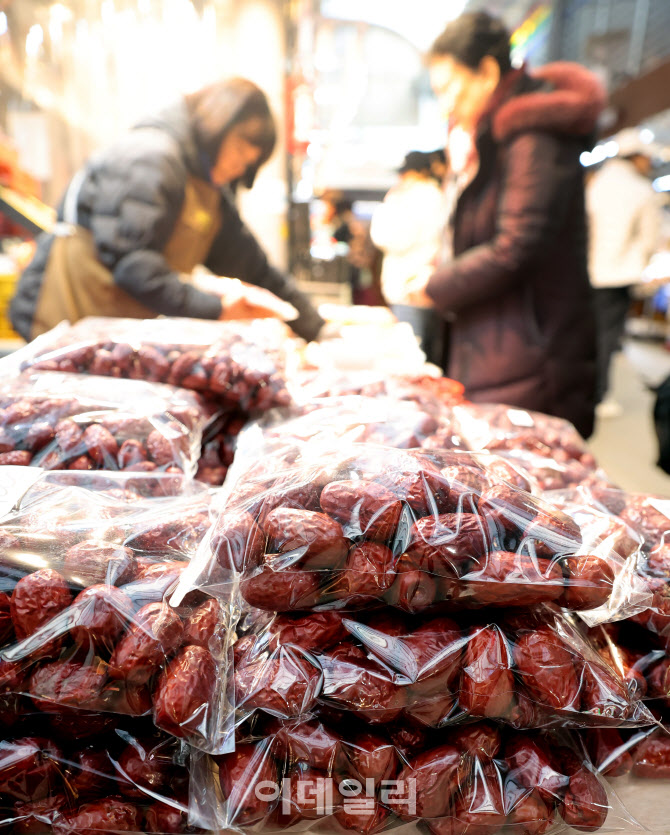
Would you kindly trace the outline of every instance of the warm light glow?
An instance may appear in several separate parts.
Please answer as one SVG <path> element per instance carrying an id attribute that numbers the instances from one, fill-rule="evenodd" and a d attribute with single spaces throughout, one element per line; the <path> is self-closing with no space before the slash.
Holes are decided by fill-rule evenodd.
<path id="1" fill-rule="evenodd" d="M 35 57 L 39 52 L 42 46 L 44 38 L 42 27 L 38 24 L 34 24 L 30 28 L 26 38 L 26 43 L 25 47 L 26 53 L 29 57 Z"/>
<path id="2" fill-rule="evenodd" d="M 71 10 L 61 3 L 55 3 L 49 8 L 50 20 L 60 25 L 73 19 L 73 14 Z"/>
<path id="3" fill-rule="evenodd" d="M 665 175 L 654 180 L 652 184 L 653 187 L 656 192 L 663 192 L 670 191 L 670 175 Z"/>

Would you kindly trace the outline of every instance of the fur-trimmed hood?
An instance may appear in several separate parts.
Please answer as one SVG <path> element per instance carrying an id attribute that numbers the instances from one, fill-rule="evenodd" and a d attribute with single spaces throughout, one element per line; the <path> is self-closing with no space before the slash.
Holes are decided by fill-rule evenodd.
<path id="1" fill-rule="evenodd" d="M 606 105 L 607 97 L 605 90 L 596 76 L 581 65 L 570 62 L 556 62 L 544 66 L 533 72 L 531 78 L 543 83 L 542 89 L 511 96 L 501 104 L 494 114 L 492 121 L 493 135 L 496 141 L 503 141 L 520 132 L 530 130 L 546 130 L 566 135 L 585 136 L 594 131 L 599 115 Z"/>

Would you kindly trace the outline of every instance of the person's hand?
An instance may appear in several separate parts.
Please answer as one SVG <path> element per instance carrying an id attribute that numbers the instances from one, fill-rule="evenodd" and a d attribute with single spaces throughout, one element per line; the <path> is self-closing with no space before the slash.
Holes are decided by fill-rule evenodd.
<path id="1" fill-rule="evenodd" d="M 337 339 L 342 337 L 342 326 L 340 323 L 332 322 L 326 322 L 320 330 L 315 340 L 320 342 L 326 340 Z"/>
<path id="2" fill-rule="evenodd" d="M 405 293 L 405 303 L 413 306 L 425 308 L 432 308 L 434 305 L 433 301 L 427 294 L 425 289 L 434 271 L 433 266 L 427 266 L 419 270 L 416 275 L 407 281 L 404 289 Z"/>
<path id="3" fill-rule="evenodd" d="M 276 318 L 284 320 L 296 315 L 297 311 L 293 306 L 278 298 L 267 290 L 242 282 L 237 279 L 218 279 L 219 283 L 218 289 L 222 305 L 222 310 L 219 320 L 239 319 L 244 320 L 260 318 Z"/>
<path id="4" fill-rule="evenodd" d="M 240 298 L 227 302 L 225 298 L 221 299 L 223 307 L 219 319 L 221 321 L 234 320 L 245 320 L 267 318 L 278 318 L 276 310 L 249 302 L 245 297 Z"/>

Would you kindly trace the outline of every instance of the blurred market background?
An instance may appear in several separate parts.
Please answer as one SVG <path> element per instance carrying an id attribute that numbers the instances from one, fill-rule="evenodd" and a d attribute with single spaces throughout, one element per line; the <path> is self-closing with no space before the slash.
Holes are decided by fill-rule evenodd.
<path id="1" fill-rule="evenodd" d="M 53 210 L 71 177 L 95 149 L 108 144 L 140 117 L 157 109 L 177 95 L 229 74 L 252 78 L 268 93 L 281 129 L 279 149 L 262 171 L 254 190 L 240 195 L 241 211 L 275 262 L 286 268 L 320 301 L 379 303 L 380 256 L 366 233 L 372 213 L 396 178 L 396 171 L 408 149 L 431 150 L 444 145 L 444 127 L 431 91 L 422 55 L 447 22 L 465 10 L 483 9 L 503 16 L 512 33 L 515 63 L 527 62 L 531 68 L 558 59 L 578 61 L 596 72 L 609 90 L 610 104 L 600 124 L 601 141 L 582 161 L 589 169 L 615 153 L 610 137 L 626 126 L 638 129 L 643 140 L 670 147 L 670 2 L 666 0 L 413 0 L 412 5 L 384 0 L 9 0 L 0 3 L 0 335 L 11 348 L 13 336 L 4 309 L 19 270 L 30 258 L 33 235 L 52 224 Z M 622 417 L 600 424 L 592 445 L 610 473 L 632 489 L 667 490 L 669 479 L 651 465 L 654 455 L 650 411 L 653 398 L 649 388 L 670 374 L 670 354 L 664 348 L 668 333 L 666 282 L 670 281 L 670 258 L 662 248 L 635 301 L 625 354 L 618 358 L 615 372 Z M 359 234 L 348 243 L 335 240 L 326 218 L 328 201 L 351 206 Z M 670 192 L 670 155 L 654 159 L 654 188 Z M 351 265 L 358 275 L 358 298 L 352 298 Z M 615 441 L 624 433 L 634 440 L 626 451 Z"/>

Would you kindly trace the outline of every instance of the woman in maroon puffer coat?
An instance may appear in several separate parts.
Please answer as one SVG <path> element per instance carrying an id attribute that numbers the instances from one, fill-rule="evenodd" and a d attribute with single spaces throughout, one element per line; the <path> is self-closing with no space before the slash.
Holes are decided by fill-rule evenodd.
<path id="1" fill-rule="evenodd" d="M 478 402 L 499 402 L 552 414 L 572 421 L 586 438 L 592 432 L 595 401 L 595 338 L 587 265 L 586 226 L 580 153 L 591 146 L 596 120 L 605 103 L 605 94 L 597 79 L 580 65 L 564 63 L 549 64 L 533 75 L 510 67 L 509 35 L 500 22 L 485 13 L 468 13 L 449 24 L 433 45 L 430 56 L 431 81 L 449 123 L 452 208 L 450 227 L 452 237 L 441 265 L 430 277 L 424 289 L 438 311 L 451 322 L 451 351 L 447 373 L 465 383 L 467 397 Z"/>

